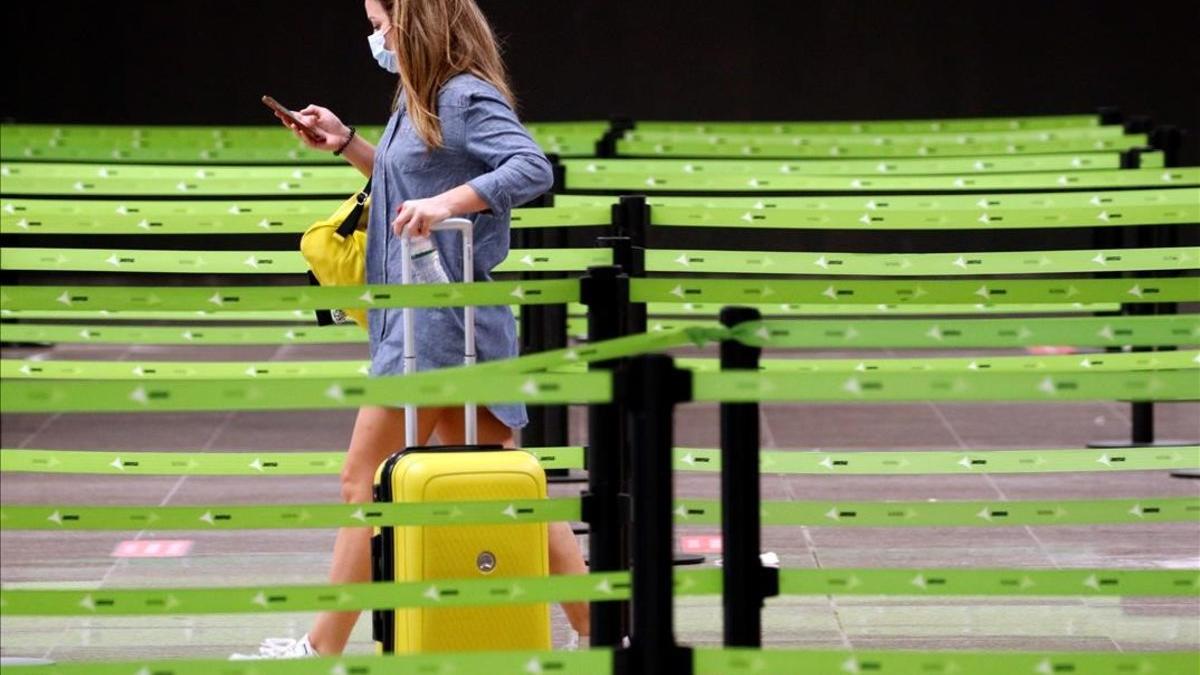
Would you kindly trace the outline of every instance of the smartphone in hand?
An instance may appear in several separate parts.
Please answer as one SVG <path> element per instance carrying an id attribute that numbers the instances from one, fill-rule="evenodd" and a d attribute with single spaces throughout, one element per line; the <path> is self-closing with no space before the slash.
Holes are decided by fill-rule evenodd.
<path id="1" fill-rule="evenodd" d="M 290 110 L 280 104 L 272 96 L 264 95 L 261 100 L 265 105 L 286 118 L 289 121 L 307 137 L 315 142 L 323 142 L 326 136 L 321 132 L 305 123 L 296 115 Z"/>

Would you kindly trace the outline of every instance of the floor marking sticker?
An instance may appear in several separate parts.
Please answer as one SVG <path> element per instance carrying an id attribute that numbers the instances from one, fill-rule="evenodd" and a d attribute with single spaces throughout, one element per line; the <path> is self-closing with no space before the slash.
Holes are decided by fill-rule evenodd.
<path id="1" fill-rule="evenodd" d="M 680 547 L 682 552 L 687 553 L 722 553 L 722 537 L 719 535 L 708 535 L 682 536 L 680 539 Z"/>
<path id="2" fill-rule="evenodd" d="M 127 540 L 119 543 L 111 554 L 112 557 L 125 558 L 155 558 L 182 557 L 188 554 L 193 544 L 193 540 Z"/>

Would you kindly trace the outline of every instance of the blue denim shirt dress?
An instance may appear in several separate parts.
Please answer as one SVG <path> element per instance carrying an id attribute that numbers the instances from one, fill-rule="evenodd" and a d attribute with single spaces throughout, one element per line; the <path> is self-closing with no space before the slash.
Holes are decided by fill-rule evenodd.
<path id="1" fill-rule="evenodd" d="M 553 175 L 550 163 L 522 125 L 504 96 L 490 83 L 464 73 L 449 80 L 439 92 L 438 111 L 444 140 L 441 148 L 429 151 L 406 115 L 403 95 L 398 109 L 389 121 L 376 150 L 367 236 L 366 274 L 368 284 L 401 284 L 401 240 L 392 232 L 391 223 L 403 201 L 431 197 L 466 183 L 472 187 L 490 209 L 468 217 L 474 222 L 475 281 L 491 280 L 490 271 L 509 254 L 510 210 L 540 195 L 552 187 Z M 462 365 L 464 324 L 462 308 L 421 308 L 414 311 L 417 371 Z M 368 318 L 371 376 L 398 375 L 403 373 L 402 309 L 369 309 Z M 476 343 L 479 362 L 515 357 L 518 353 L 515 318 L 508 306 L 487 306 L 476 310 Z M 433 235 L 442 264 L 451 282 L 463 281 L 461 237 L 457 232 L 438 232 Z M 524 404 L 488 405 L 488 409 L 503 423 L 513 429 L 524 427 L 528 420 Z"/>

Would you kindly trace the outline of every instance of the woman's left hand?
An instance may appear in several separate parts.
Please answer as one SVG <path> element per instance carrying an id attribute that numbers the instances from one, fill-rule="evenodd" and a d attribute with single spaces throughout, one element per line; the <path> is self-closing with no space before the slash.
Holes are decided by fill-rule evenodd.
<path id="1" fill-rule="evenodd" d="M 451 210 L 438 196 L 430 198 L 404 201 L 398 209 L 398 214 L 392 223 L 393 232 L 398 236 L 402 236 L 406 230 L 410 236 L 429 236 L 433 225 L 454 216 Z"/>

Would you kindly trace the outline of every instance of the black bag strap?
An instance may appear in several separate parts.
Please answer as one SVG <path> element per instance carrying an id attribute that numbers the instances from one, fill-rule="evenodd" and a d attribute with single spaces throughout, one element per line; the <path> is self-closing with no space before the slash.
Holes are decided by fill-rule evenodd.
<path id="1" fill-rule="evenodd" d="M 316 309 L 314 312 L 318 326 L 325 326 L 334 324 L 331 311 L 327 309 Z M 319 286 L 321 285 L 310 269 L 306 274 L 310 285 Z"/>
<path id="2" fill-rule="evenodd" d="M 369 195 L 371 190 L 371 180 L 369 179 L 362 190 L 356 196 L 356 203 L 347 216 L 335 231 L 343 238 L 349 237 L 357 229 L 362 210 Z"/>

